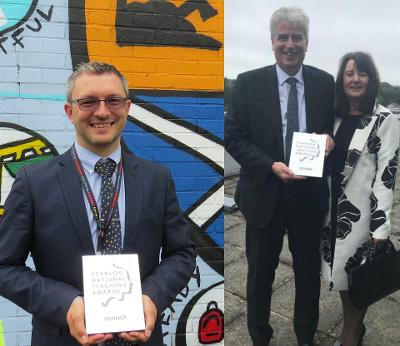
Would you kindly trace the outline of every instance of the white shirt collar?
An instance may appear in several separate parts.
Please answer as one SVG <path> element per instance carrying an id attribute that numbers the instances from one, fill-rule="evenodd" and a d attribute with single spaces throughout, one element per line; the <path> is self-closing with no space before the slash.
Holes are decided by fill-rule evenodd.
<path id="1" fill-rule="evenodd" d="M 104 158 L 96 154 L 81 146 L 75 141 L 75 148 L 82 165 L 86 172 L 91 175 L 94 174 L 94 168 L 97 161 Z M 113 152 L 109 155 L 106 157 L 113 159 L 117 164 L 120 162 L 121 156 L 121 146 L 117 146 L 119 147 Z"/>
<path id="2" fill-rule="evenodd" d="M 291 76 L 281 69 L 278 64 L 276 64 L 276 68 L 278 80 L 279 85 L 281 86 L 285 83 L 288 78 L 292 77 L 296 78 L 296 79 L 299 83 L 304 84 L 304 82 L 302 70 L 302 65 L 299 70 L 295 75 Z"/>

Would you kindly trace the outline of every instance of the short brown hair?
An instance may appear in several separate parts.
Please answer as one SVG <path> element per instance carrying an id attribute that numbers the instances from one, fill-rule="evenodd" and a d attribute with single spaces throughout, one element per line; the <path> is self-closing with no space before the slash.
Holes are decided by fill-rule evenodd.
<path id="1" fill-rule="evenodd" d="M 81 75 L 86 73 L 99 74 L 111 73 L 117 75 L 121 81 L 124 90 L 127 97 L 129 96 L 129 91 L 128 82 L 126 78 L 122 74 L 115 66 L 102 62 L 98 62 L 92 61 L 94 62 L 83 62 L 77 65 L 75 70 L 70 76 L 67 81 L 67 101 L 70 102 L 76 79 Z"/>

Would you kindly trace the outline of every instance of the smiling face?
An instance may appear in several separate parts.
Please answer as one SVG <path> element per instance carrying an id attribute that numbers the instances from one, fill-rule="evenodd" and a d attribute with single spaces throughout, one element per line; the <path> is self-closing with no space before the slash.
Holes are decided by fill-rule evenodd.
<path id="1" fill-rule="evenodd" d="M 364 72 L 360 72 L 357 67 L 354 59 L 350 59 L 347 63 L 344 70 L 343 77 L 343 88 L 344 92 L 348 98 L 350 106 L 350 109 L 355 108 L 351 106 L 358 105 L 366 93 L 368 85 L 369 79 L 368 74 Z"/>
<path id="2" fill-rule="evenodd" d="M 101 156 L 107 156 L 119 147 L 121 134 L 125 126 L 131 101 L 127 100 L 124 105 L 120 110 L 109 110 L 104 102 L 100 102 L 97 108 L 89 111 L 80 109 L 77 103 L 66 103 L 64 107 L 66 114 L 75 127 L 76 131 L 76 139 L 78 144 L 95 153 Z M 112 73 L 97 74 L 91 73 L 85 73 L 76 78 L 71 97 L 73 101 L 84 98 L 89 98 L 106 99 L 112 97 L 126 97 L 124 89 L 118 76 Z"/>
<path id="3" fill-rule="evenodd" d="M 272 46 L 275 56 L 276 61 L 280 68 L 288 74 L 291 75 L 295 75 L 299 70 L 304 60 L 307 49 L 307 42 L 302 29 L 297 24 L 286 22 L 282 22 L 276 26 L 272 40 Z"/>

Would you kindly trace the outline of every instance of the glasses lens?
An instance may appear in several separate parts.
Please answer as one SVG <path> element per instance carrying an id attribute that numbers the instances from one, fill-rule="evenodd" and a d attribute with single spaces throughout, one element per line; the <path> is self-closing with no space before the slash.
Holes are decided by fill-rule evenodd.
<path id="1" fill-rule="evenodd" d="M 113 97 L 105 100 L 106 104 L 109 109 L 121 109 L 123 106 L 126 99 L 125 98 L 117 97 Z"/>
<path id="2" fill-rule="evenodd" d="M 94 108 L 98 106 L 99 100 L 94 98 L 89 98 L 85 99 L 80 99 L 78 102 L 78 106 L 79 104 L 80 109 L 85 110 L 89 110 Z"/>

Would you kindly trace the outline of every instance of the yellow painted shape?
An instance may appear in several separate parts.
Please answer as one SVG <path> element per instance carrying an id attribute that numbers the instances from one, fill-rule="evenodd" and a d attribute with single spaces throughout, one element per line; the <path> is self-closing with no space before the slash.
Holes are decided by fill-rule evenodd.
<path id="1" fill-rule="evenodd" d="M 0 185 L 1 183 L 4 178 L 3 173 L 4 175 L 4 167 L 1 163 L 0 166 Z M 0 218 L 4 213 L 4 207 L 0 205 Z M 0 192 L 1 194 L 1 184 L 0 186 Z M 0 201 L 1 203 L 1 196 L 0 194 Z M 1 326 L 0 324 L 0 329 L 1 327 Z M 1 323 L 1 319 L 0 322 Z M 0 332 L 1 334 L 1 330 Z"/>
<path id="2" fill-rule="evenodd" d="M 4 335 L 2 322 L 0 319 L 0 346 L 6 346 L 4 338 Z"/>
<path id="3" fill-rule="evenodd" d="M 141 3 L 145 3 L 149 1 L 147 0 L 126 0 L 126 3 L 129 4 L 135 2 Z"/>
<path id="4" fill-rule="evenodd" d="M 211 50 L 189 47 L 163 46 L 141 46 L 121 47 L 116 44 L 116 30 L 115 25 L 117 0 L 108 0 L 106 6 L 102 1 L 94 0 L 86 0 L 85 13 L 87 19 L 86 28 L 88 56 L 90 61 L 103 61 L 115 65 L 127 78 L 130 89 L 145 89 L 191 91 L 223 91 L 224 55 L 223 47 L 219 50 Z M 224 4 L 223 0 L 212 0 L 208 2 L 218 11 L 217 15 L 203 22 L 197 10 L 186 18 L 196 27 L 197 32 L 219 40 L 223 45 L 223 26 Z M 186 2 L 181 0 L 171 0 L 170 2 L 178 6 Z M 128 4 L 134 0 L 127 0 Z M 141 0 L 137 2 L 145 3 Z"/>
<path id="5" fill-rule="evenodd" d="M 32 141 L 25 143 L 18 144 L 13 146 L 6 147 L 2 149 L 0 149 L 0 158 L 8 157 L 10 155 L 16 154 L 16 158 L 11 162 L 19 161 L 25 157 L 22 157 L 24 151 L 28 149 L 31 149 L 35 151 L 39 156 L 43 152 L 39 149 L 46 148 L 46 144 L 42 141 L 39 139 L 37 139 Z M 6 164 L 9 161 L 5 161 Z"/>

